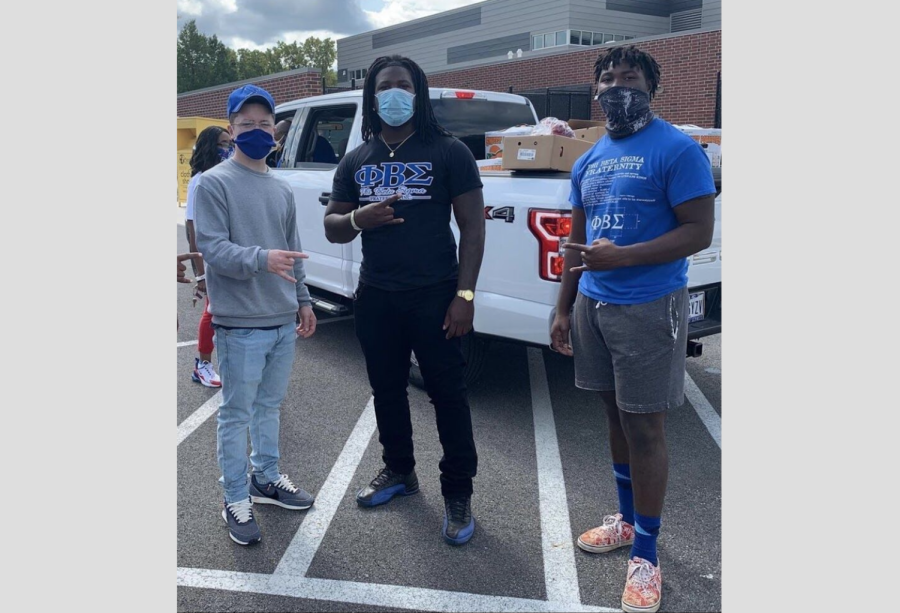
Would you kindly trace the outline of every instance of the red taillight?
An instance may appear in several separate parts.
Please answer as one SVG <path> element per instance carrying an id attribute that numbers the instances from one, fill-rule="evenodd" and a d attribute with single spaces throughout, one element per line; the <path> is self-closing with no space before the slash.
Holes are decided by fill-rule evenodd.
<path id="1" fill-rule="evenodd" d="M 475 92 L 469 91 L 455 91 L 455 94 L 458 99 L 473 99 L 475 95 Z"/>
<path id="2" fill-rule="evenodd" d="M 571 231 L 572 220 L 571 213 L 565 211 L 533 209 L 529 211 L 529 227 L 533 234 L 538 238 L 540 247 L 539 264 L 539 272 L 542 279 L 554 281 L 560 281 L 564 268 L 564 255 L 561 251 L 561 245 L 564 244 Z"/>

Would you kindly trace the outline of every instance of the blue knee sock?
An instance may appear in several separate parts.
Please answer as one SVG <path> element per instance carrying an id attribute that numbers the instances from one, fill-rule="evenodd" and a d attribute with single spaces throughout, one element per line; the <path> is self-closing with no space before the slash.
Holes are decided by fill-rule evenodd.
<path id="1" fill-rule="evenodd" d="M 635 538 L 631 552 L 631 557 L 639 557 L 647 560 L 655 566 L 658 565 L 656 541 L 660 531 L 661 517 L 648 517 L 635 513 Z"/>
<path id="2" fill-rule="evenodd" d="M 613 465 L 619 500 L 619 513 L 623 516 L 623 521 L 634 526 L 634 511 L 632 485 L 630 475 L 630 464 L 613 464 Z"/>

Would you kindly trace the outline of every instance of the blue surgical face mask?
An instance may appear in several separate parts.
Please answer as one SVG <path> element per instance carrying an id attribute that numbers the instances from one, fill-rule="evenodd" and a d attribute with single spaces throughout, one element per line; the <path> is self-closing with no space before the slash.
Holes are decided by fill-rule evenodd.
<path id="1" fill-rule="evenodd" d="M 259 160 L 265 158 L 276 144 L 273 135 L 261 129 L 258 128 L 247 132 L 243 132 L 234 139 L 235 145 L 246 155 L 252 159 Z"/>
<path id="2" fill-rule="evenodd" d="M 231 146 L 227 148 L 219 147 L 217 148 L 219 156 L 221 161 L 225 161 L 232 156 L 235 148 Z"/>
<path id="3" fill-rule="evenodd" d="M 396 127 L 404 124 L 410 120 L 414 114 L 414 104 L 415 95 L 398 88 L 393 88 L 379 93 L 375 96 L 378 101 L 378 114 L 382 121 L 391 126 Z"/>

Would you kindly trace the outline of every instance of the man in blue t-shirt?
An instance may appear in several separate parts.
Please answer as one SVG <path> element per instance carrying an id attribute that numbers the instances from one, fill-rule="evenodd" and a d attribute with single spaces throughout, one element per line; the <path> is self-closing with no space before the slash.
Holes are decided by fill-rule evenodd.
<path id="1" fill-rule="evenodd" d="M 632 545 L 622 602 L 624 611 L 657 612 L 661 599 L 661 579 L 656 544 L 668 473 L 664 426 L 666 410 L 682 406 L 687 334 L 687 257 L 709 246 L 713 233 L 715 188 L 708 158 L 696 142 L 653 114 L 649 105 L 659 85 L 660 67 L 650 55 L 632 46 L 615 48 L 601 54 L 594 66 L 599 102 L 607 118 L 607 134 L 576 162 L 571 178 L 572 229 L 566 248 L 565 264 L 551 336 L 553 349 L 575 358 L 575 383 L 578 388 L 598 391 L 607 408 L 614 473 L 619 493 L 619 511 L 579 537 L 579 548 L 597 554 Z"/>

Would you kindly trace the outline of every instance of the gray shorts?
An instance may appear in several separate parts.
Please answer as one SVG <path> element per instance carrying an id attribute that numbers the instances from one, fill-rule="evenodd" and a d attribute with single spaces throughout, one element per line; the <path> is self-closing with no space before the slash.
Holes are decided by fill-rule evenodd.
<path id="1" fill-rule="evenodd" d="M 687 333 L 688 293 L 685 287 L 651 302 L 626 305 L 598 302 L 578 292 L 571 323 L 575 368 L 575 383 L 578 388 L 596 391 L 615 391 L 618 407 L 625 412 L 648 413 L 678 407 L 684 403 L 684 387 Z"/>

